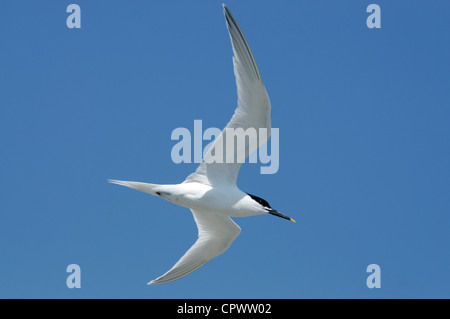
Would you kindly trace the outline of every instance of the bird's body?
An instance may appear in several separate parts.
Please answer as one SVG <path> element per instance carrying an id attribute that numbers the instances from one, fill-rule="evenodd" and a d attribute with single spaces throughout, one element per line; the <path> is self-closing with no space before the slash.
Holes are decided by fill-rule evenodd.
<path id="1" fill-rule="evenodd" d="M 271 208 L 268 202 L 256 196 L 241 191 L 236 184 L 238 173 L 242 163 L 239 159 L 246 158 L 269 139 L 271 125 L 270 112 L 271 108 L 269 99 L 262 81 L 252 53 L 242 31 L 229 10 L 224 4 L 224 13 L 234 52 L 233 62 L 238 90 L 238 106 L 232 118 L 225 128 L 205 155 L 202 162 L 194 173 L 188 176 L 185 181 L 179 184 L 167 185 L 160 185 L 138 182 L 110 180 L 110 182 L 135 189 L 167 200 L 177 205 L 189 208 L 192 212 L 198 228 L 198 239 L 194 244 L 185 254 L 168 272 L 148 284 L 166 283 L 180 278 L 199 268 L 207 262 L 226 251 L 239 234 L 241 230 L 230 217 L 246 217 L 265 214 L 270 214 L 293 221 L 291 218 Z M 236 138 L 235 133 L 240 134 L 244 133 L 250 129 L 254 129 L 255 134 L 244 138 L 245 143 L 227 143 Z"/>
<path id="2" fill-rule="evenodd" d="M 226 184 L 214 187 L 196 182 L 185 182 L 180 184 L 170 185 L 158 185 L 143 183 L 111 180 L 112 183 L 136 189 L 164 199 L 180 206 L 196 210 L 207 211 L 213 214 L 217 214 L 234 217 L 246 217 L 267 214 L 267 212 L 246 193 L 245 193 L 235 186 Z"/>

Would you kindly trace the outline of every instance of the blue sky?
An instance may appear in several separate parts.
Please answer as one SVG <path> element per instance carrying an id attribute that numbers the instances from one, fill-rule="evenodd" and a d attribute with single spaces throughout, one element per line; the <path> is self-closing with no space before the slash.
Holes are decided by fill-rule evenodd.
<path id="1" fill-rule="evenodd" d="M 243 190 L 267 199 L 273 207 L 297 220 L 296 224 L 270 216 L 235 219 L 243 231 L 228 251 L 189 276 L 167 285 L 146 286 L 147 282 L 166 272 L 196 239 L 197 231 L 189 210 L 139 192 L 107 183 L 108 178 L 162 183 L 179 183 L 196 168 L 196 164 L 173 164 L 170 154 L 172 148 L 171 131 L 180 126 L 192 129 L 195 119 L 202 119 L 204 127 L 224 127 L 233 113 L 237 98 L 231 59 L 232 53 L 220 1 L 1 1 L 0 5 L 0 138 L 1 146 L 0 211 L 0 297 L 55 298 L 409 298 L 450 297 L 449 215 L 450 207 L 450 62 L 448 1 L 226 1 L 248 38 L 272 103 L 272 125 L 280 130 L 280 169 L 275 175 L 259 175 L 259 164 L 243 165 L 237 185 Z M 81 6 L 81 29 L 66 28 L 66 8 L 71 2 Z M 77 263 L 81 268 L 81 289 L 66 288 L 66 266 Z M 366 266 L 377 263 L 381 268 L 381 289 L 370 289 L 366 285 Z M 368 29 L 366 7 L 372 2 L 381 6 L 381 29 Z"/>

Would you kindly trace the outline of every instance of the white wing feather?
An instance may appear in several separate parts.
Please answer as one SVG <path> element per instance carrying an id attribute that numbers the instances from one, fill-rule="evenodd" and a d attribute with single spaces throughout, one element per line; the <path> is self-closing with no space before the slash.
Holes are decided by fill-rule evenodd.
<path id="1" fill-rule="evenodd" d="M 198 182 L 209 185 L 229 183 L 228 184 L 236 185 L 237 178 L 241 164 L 236 159 L 237 154 L 245 154 L 245 158 L 268 140 L 271 126 L 270 113 L 271 108 L 270 102 L 252 53 L 241 29 L 233 16 L 224 4 L 224 13 L 234 53 L 233 62 L 237 88 L 238 98 L 238 106 L 232 118 L 226 127 L 217 138 L 205 156 L 202 162 L 194 173 L 188 176 L 185 182 Z M 247 139 L 243 148 L 238 149 L 238 144 L 234 143 L 234 163 L 226 163 L 226 154 L 227 128 L 241 128 L 244 130 L 255 127 L 258 141 Z M 222 163 L 207 161 L 213 156 L 212 151 L 221 146 L 223 150 Z M 267 134 L 259 136 L 259 128 L 267 128 Z"/>
<path id="2" fill-rule="evenodd" d="M 176 280 L 189 274 L 199 268 L 212 259 L 225 252 L 240 233 L 240 227 L 232 221 L 230 217 L 207 212 L 202 212 L 191 209 L 198 228 L 198 239 L 194 244 L 168 272 L 148 284 L 160 284 L 170 282 Z"/>

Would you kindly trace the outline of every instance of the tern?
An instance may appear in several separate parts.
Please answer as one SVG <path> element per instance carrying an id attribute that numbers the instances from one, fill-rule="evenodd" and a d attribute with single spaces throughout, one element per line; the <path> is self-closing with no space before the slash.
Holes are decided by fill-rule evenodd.
<path id="1" fill-rule="evenodd" d="M 259 133 L 261 128 L 268 130 L 270 134 L 257 134 L 257 141 L 246 139 L 244 144 L 237 143 L 231 151 L 236 152 L 233 156 L 236 160 L 236 154 L 244 154 L 245 158 L 268 140 L 270 135 L 271 121 L 270 115 L 271 105 L 253 55 L 241 29 L 229 9 L 223 4 L 224 14 L 233 49 L 233 63 L 238 95 L 238 106 L 226 127 L 215 140 L 195 172 L 189 175 L 181 184 L 161 185 L 129 181 L 109 180 L 109 182 L 135 189 L 164 199 L 173 203 L 190 209 L 197 225 L 198 231 L 198 238 L 193 245 L 169 271 L 147 284 L 155 284 L 167 283 L 181 278 L 196 270 L 214 258 L 225 252 L 240 233 L 241 229 L 230 217 L 244 217 L 268 214 L 274 215 L 294 222 L 293 219 L 272 208 L 267 201 L 259 197 L 241 191 L 236 184 L 241 161 L 216 161 L 216 152 L 223 151 L 223 159 L 230 150 L 223 147 L 227 137 L 232 138 L 229 133 L 231 129 L 243 129 L 253 128 Z"/>

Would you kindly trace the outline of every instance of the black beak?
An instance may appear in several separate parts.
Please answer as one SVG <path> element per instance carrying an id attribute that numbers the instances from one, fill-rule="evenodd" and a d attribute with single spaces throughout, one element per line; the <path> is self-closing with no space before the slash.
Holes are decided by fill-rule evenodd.
<path id="1" fill-rule="evenodd" d="M 289 220 L 293 222 L 294 222 L 296 221 L 291 218 L 275 210 L 272 209 L 268 211 L 268 213 L 285 219 Z"/>

